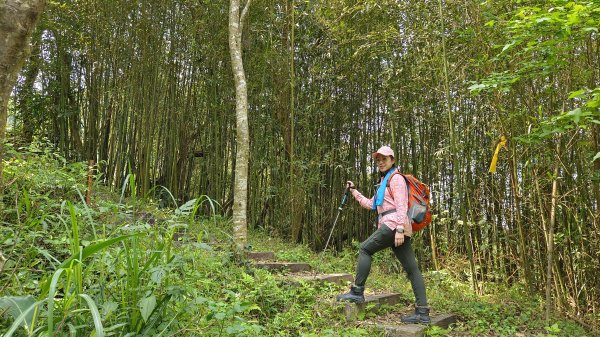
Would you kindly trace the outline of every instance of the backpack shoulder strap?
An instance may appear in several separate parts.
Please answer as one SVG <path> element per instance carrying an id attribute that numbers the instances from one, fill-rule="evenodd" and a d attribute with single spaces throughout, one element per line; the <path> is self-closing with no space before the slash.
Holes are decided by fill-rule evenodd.
<path id="1" fill-rule="evenodd" d="M 395 170 L 388 179 L 387 184 L 387 188 L 389 193 L 392 197 L 393 199 L 393 195 L 392 193 L 390 184 L 391 180 L 394 176 L 398 174 L 403 176 L 405 176 L 401 174 L 397 168 Z"/>

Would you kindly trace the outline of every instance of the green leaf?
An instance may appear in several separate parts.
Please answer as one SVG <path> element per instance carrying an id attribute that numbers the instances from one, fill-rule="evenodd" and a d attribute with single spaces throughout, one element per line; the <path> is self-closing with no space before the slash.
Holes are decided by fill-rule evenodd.
<path id="1" fill-rule="evenodd" d="M 544 328 L 550 333 L 557 333 L 561 332 L 561 330 L 557 323 L 556 323 L 551 326 Z"/>
<path id="2" fill-rule="evenodd" d="M 51 280 L 48 284 L 48 289 L 47 287 L 48 294 L 47 298 L 49 302 L 47 309 L 47 318 L 48 322 L 47 326 L 49 334 L 53 333 L 54 329 L 53 330 L 54 314 L 53 315 L 54 307 L 54 302 L 56 291 L 60 277 L 65 270 L 64 268 L 58 268 L 54 273 Z M 42 288 L 42 294 L 46 294 L 46 284 Z"/>
<path id="3" fill-rule="evenodd" d="M 156 306 L 156 297 L 153 295 L 150 296 L 145 298 L 141 300 L 140 299 L 139 306 L 142 317 L 146 323 L 148 319 L 152 313 Z"/>
<path id="4" fill-rule="evenodd" d="M 571 92 L 568 98 L 571 99 L 578 97 L 579 97 L 583 94 L 587 92 L 586 88 L 581 90 Z"/>
<path id="5" fill-rule="evenodd" d="M 517 40 L 513 40 L 513 41 L 505 45 L 502 50 L 501 53 L 514 46 L 515 45 L 516 45 L 520 42 Z"/>
<path id="6" fill-rule="evenodd" d="M 21 324 L 31 315 L 33 315 L 32 311 L 36 308 L 41 304 L 47 301 L 45 299 L 37 302 L 35 302 L 23 311 L 15 320 L 10 328 L 3 336 L 4 337 L 11 337 Z M 29 323 L 33 325 L 33 322 Z"/>
<path id="7" fill-rule="evenodd" d="M 196 249 L 197 248 L 208 251 L 213 251 L 213 248 L 209 245 L 205 243 L 201 242 L 199 243 L 193 243 L 193 245 Z"/>
<path id="8" fill-rule="evenodd" d="M 96 336 L 100 337 L 104 337 L 104 331 L 101 318 L 97 307 L 94 301 L 89 295 L 85 294 L 80 294 L 80 295 L 87 303 L 90 311 L 92 315 L 93 321 L 94 323 Z"/>
<path id="9" fill-rule="evenodd" d="M 579 108 L 577 108 L 567 113 L 567 116 L 572 117 L 574 123 L 578 124 L 580 120 L 582 115 L 582 110 Z"/>
<path id="10" fill-rule="evenodd" d="M 547 21 L 551 21 L 553 20 L 549 17 L 544 17 L 536 19 L 536 23 L 539 23 Z"/>
<path id="11" fill-rule="evenodd" d="M 579 15 L 574 13 L 573 14 L 569 14 L 567 17 L 568 19 L 566 24 L 570 26 L 575 25 L 581 22 L 581 19 Z"/>
<path id="12" fill-rule="evenodd" d="M 502 50 L 501 52 L 503 52 L 508 49 L 514 45 L 514 42 L 512 42 L 510 43 L 505 45 Z"/>
<path id="13" fill-rule="evenodd" d="M 491 20 L 487 22 L 483 25 L 486 27 L 490 27 L 494 26 L 495 22 L 495 20 Z"/>
<path id="14" fill-rule="evenodd" d="M 242 325 L 238 323 L 235 324 L 226 328 L 226 332 L 231 335 L 239 335 L 246 330 L 245 326 Z"/>
<path id="15" fill-rule="evenodd" d="M 110 239 L 104 240 L 94 244 L 92 244 L 84 248 L 82 252 L 81 262 L 92 255 L 116 243 L 124 240 L 134 236 L 141 235 L 139 234 L 132 234 L 130 235 L 126 235 Z M 66 268 L 70 265 L 73 260 L 77 259 L 79 254 L 76 256 L 72 256 L 63 262 L 60 266 L 60 268 Z"/>
<path id="16" fill-rule="evenodd" d="M 104 304 L 102 304 L 102 308 L 103 312 L 102 313 L 105 318 L 108 317 L 114 312 L 118 309 L 118 304 L 115 302 L 110 301 L 108 302 L 104 302 Z"/>
<path id="17" fill-rule="evenodd" d="M 160 285 L 161 282 L 163 277 L 165 276 L 167 272 L 166 271 L 162 266 L 158 266 L 156 267 L 155 267 L 150 270 L 151 274 L 151 279 L 155 284 Z"/>
<path id="18" fill-rule="evenodd" d="M 597 161 L 595 160 L 600 159 L 600 152 L 596 153 L 596 154 L 592 160 L 592 162 Z"/>
<path id="19" fill-rule="evenodd" d="M 188 201 L 175 210 L 175 214 L 180 215 L 189 215 L 191 211 L 192 211 L 197 200 L 196 198 Z"/>
<path id="20" fill-rule="evenodd" d="M 486 88 L 487 86 L 484 84 L 483 84 L 480 83 L 469 86 L 468 89 L 472 92 L 477 92 L 482 90 Z"/>
<path id="21" fill-rule="evenodd" d="M 0 298 L 0 309 L 4 309 L 8 311 L 15 320 L 21 315 L 36 302 L 34 296 L 11 296 Z M 33 312 L 29 312 L 24 318 L 21 324 L 27 329 L 31 326 L 33 319 Z"/>

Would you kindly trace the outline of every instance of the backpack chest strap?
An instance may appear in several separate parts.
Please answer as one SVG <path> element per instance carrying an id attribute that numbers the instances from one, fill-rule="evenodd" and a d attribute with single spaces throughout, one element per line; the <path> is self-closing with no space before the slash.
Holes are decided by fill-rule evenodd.
<path id="1" fill-rule="evenodd" d="M 392 209 L 385 211 L 381 213 L 379 213 L 378 217 L 380 220 L 383 216 L 394 213 L 398 210 L 395 209 Z"/>

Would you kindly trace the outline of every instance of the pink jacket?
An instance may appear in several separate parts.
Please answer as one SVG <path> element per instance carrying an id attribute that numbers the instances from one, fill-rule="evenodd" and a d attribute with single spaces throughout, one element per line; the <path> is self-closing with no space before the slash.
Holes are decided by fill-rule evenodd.
<path id="1" fill-rule="evenodd" d="M 395 230 L 398 226 L 403 225 L 405 229 L 405 236 L 412 236 L 412 224 L 409 220 L 407 215 L 408 201 L 406 181 L 400 174 L 394 174 L 392 178 L 388 181 L 388 187 L 385 192 L 383 204 L 377 207 L 378 214 L 391 209 L 396 209 L 395 213 L 388 214 L 378 219 L 378 228 L 383 224 L 387 225 L 390 229 Z M 352 194 L 362 207 L 372 210 L 372 208 L 374 197 L 368 198 L 364 196 L 357 190 L 353 188 Z M 390 195 L 390 188 L 392 193 Z"/>

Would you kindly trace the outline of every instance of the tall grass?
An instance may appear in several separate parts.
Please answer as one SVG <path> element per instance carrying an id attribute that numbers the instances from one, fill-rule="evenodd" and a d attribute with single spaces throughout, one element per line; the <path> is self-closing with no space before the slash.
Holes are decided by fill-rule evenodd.
<path id="1" fill-rule="evenodd" d="M 90 224 L 91 225 L 94 237 L 94 241 L 98 239 L 98 236 L 96 230 L 95 222 L 92 216 L 92 211 L 87 204 L 84 196 L 81 192 L 75 185 L 75 189 L 81 201 L 81 203 L 85 211 L 85 213 Z M 106 236 L 106 227 L 104 224 L 103 229 L 103 234 L 105 238 Z"/>
<path id="2" fill-rule="evenodd" d="M 84 303 L 87 307 L 87 311 L 91 314 L 94 325 L 96 336 L 104 336 L 104 330 L 100 313 L 95 302 L 90 295 L 84 292 L 84 261 L 93 255 L 106 250 L 114 244 L 137 236 L 138 234 L 125 235 L 96 242 L 85 247 L 81 246 L 79 221 L 74 206 L 69 202 L 64 202 L 59 219 L 70 233 L 69 243 L 71 256 L 61 263 L 59 267 L 48 281 L 42 283 L 41 292 L 36 302 L 32 296 L 10 297 L 0 297 L 0 306 L 8 309 L 15 319 L 12 325 L 4 336 L 9 337 L 16 332 L 19 326 L 23 326 L 28 336 L 33 336 L 42 329 L 46 330 L 47 336 L 53 336 L 60 332 L 63 324 L 69 317 L 73 317 L 77 320 L 86 321 L 79 316 Z M 45 304 L 47 305 L 45 324 L 35 329 L 38 320 L 40 307 Z M 55 308 L 56 303 L 60 305 L 62 318 L 58 326 L 56 325 Z M 60 291 L 63 295 L 61 299 L 57 301 L 56 295 Z M 64 208 L 68 209 L 68 216 L 63 214 Z M 78 330 L 73 325 L 70 330 Z"/>
<path id="3" fill-rule="evenodd" d="M 137 197 L 137 195 L 136 176 L 131 167 L 131 163 L 129 161 L 128 164 L 128 173 L 123 182 L 123 184 L 121 190 L 121 194 L 120 198 L 119 203 L 122 204 L 124 199 L 127 188 L 129 186 L 130 195 L 131 197 L 131 201 L 133 205 L 136 205 Z"/>
<path id="4" fill-rule="evenodd" d="M 147 199 L 152 195 L 156 192 L 156 190 L 160 188 L 161 189 L 166 193 L 169 195 L 170 199 L 172 202 L 174 207 L 177 208 L 179 207 L 175 198 L 168 188 L 164 187 L 166 186 L 159 185 L 155 185 L 146 193 L 145 198 Z"/>
<path id="5" fill-rule="evenodd" d="M 15 320 L 8 330 L 3 336 L 6 337 L 11 337 L 21 325 L 25 330 L 29 337 L 34 334 L 35 320 L 39 306 L 48 300 L 44 299 L 39 301 L 29 300 L 34 298 L 30 296 L 20 296 L 18 297 L 4 297 L 0 298 L 0 306 L 3 307 L 8 308 Z"/>

